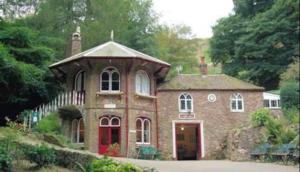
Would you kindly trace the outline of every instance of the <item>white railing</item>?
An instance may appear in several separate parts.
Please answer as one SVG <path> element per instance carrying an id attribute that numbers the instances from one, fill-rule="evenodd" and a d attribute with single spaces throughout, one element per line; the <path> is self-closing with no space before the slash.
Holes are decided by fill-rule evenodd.
<path id="1" fill-rule="evenodd" d="M 28 128 L 31 128 L 32 123 L 35 123 L 39 121 L 44 117 L 48 115 L 52 112 L 56 111 L 60 108 L 64 106 L 73 105 L 79 106 L 83 106 L 85 102 L 85 92 L 83 91 L 77 92 L 79 91 L 68 91 L 70 92 L 65 92 L 58 95 L 56 98 L 49 102 L 45 104 L 42 104 L 38 106 L 29 112 L 28 117 L 27 115 L 24 119 L 24 126 L 28 126 Z"/>

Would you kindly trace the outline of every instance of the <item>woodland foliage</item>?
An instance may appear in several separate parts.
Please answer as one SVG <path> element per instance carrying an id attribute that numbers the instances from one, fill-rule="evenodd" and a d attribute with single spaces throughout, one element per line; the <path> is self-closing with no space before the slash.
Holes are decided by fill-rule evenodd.
<path id="1" fill-rule="evenodd" d="M 217 24 L 213 27 L 213 31 L 214 35 L 210 42 L 210 54 L 213 62 L 222 64 L 224 73 L 240 78 L 265 87 L 268 89 L 275 89 L 279 86 L 280 75 L 286 70 L 287 66 L 299 58 L 299 0 L 234 0 L 234 13 L 227 17 L 220 19 Z"/>

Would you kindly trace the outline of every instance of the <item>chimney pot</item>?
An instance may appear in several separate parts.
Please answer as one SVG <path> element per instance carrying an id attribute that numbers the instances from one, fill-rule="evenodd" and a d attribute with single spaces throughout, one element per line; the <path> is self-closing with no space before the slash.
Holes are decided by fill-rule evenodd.
<path id="1" fill-rule="evenodd" d="M 207 75 L 208 73 L 207 64 L 205 62 L 205 58 L 206 57 L 202 56 L 200 58 L 200 63 L 199 67 L 200 69 L 200 73 L 203 75 Z"/>
<path id="2" fill-rule="evenodd" d="M 81 39 L 80 28 L 81 27 L 77 26 L 76 31 L 70 36 L 72 36 L 69 44 L 69 48 L 67 50 L 66 56 L 68 57 L 72 56 L 81 52 Z"/>

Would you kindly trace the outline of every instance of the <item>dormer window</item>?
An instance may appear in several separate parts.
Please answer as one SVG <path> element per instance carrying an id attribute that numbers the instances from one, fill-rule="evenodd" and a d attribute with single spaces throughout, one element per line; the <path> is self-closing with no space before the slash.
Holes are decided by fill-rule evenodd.
<path id="1" fill-rule="evenodd" d="M 141 70 L 136 73 L 135 83 L 136 85 L 136 92 L 137 94 L 146 95 L 150 95 L 150 80 L 146 72 Z"/>
<path id="2" fill-rule="evenodd" d="M 184 93 L 180 95 L 179 98 L 179 111 L 182 112 L 193 112 L 193 100 L 190 94 L 186 93 Z"/>
<path id="3" fill-rule="evenodd" d="M 103 91 L 111 92 L 120 91 L 120 75 L 117 69 L 112 67 L 107 67 L 109 68 L 104 69 L 102 73 L 101 72 L 100 81 L 100 90 Z"/>
<path id="4" fill-rule="evenodd" d="M 242 95 L 238 93 L 234 93 L 236 94 L 231 95 L 230 99 L 230 103 L 231 111 L 234 112 L 243 112 L 244 110 L 244 104 Z"/>

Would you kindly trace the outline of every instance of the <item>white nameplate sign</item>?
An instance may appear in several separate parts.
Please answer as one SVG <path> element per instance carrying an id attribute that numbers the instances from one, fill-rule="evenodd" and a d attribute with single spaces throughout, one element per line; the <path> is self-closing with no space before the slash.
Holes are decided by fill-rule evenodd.
<path id="1" fill-rule="evenodd" d="M 195 113 L 180 113 L 179 115 L 179 119 L 195 119 Z"/>
<path id="2" fill-rule="evenodd" d="M 136 133 L 136 130 L 129 130 L 130 133 Z"/>
<path id="3" fill-rule="evenodd" d="M 116 108 L 116 104 L 104 104 L 104 108 Z"/>

